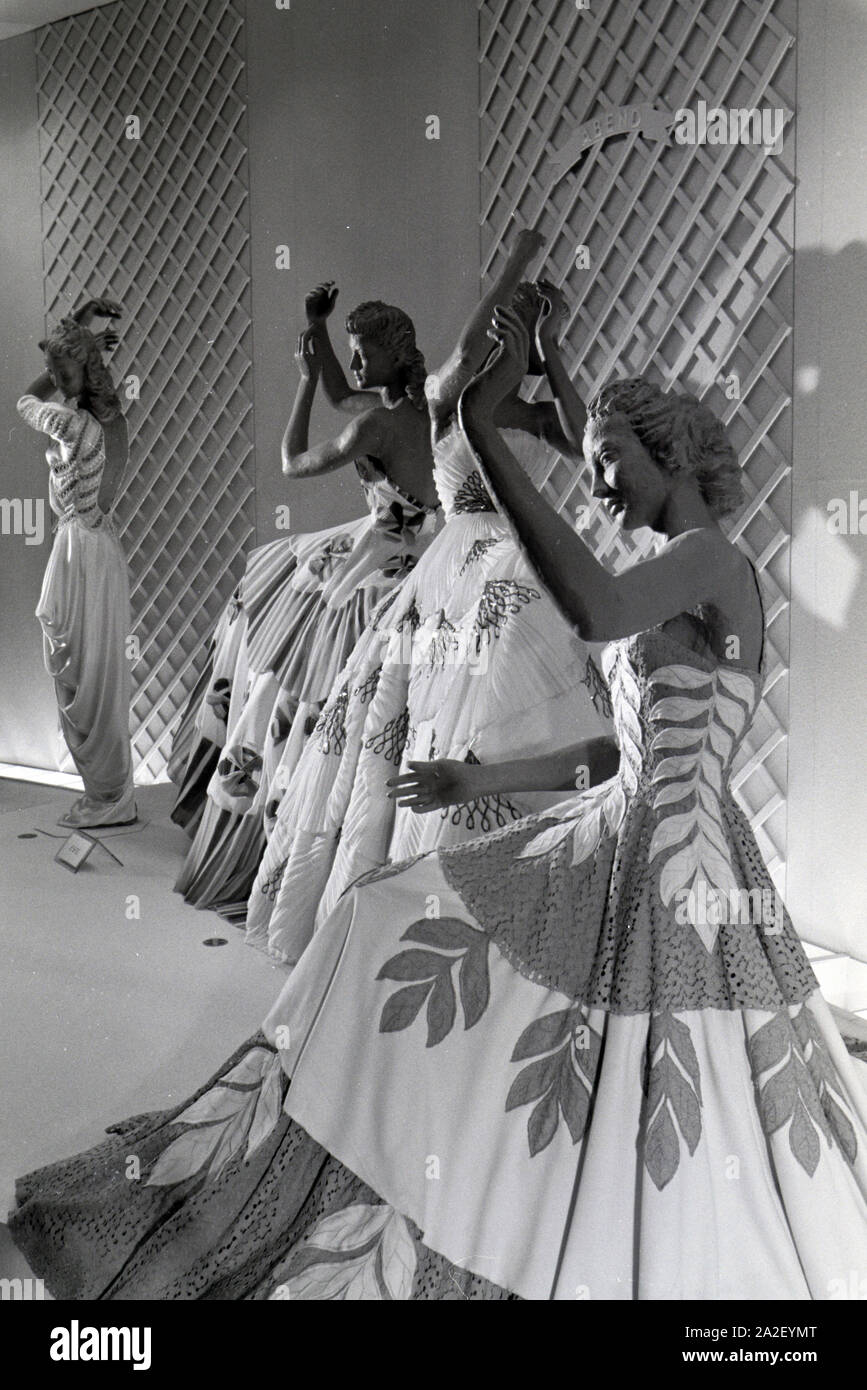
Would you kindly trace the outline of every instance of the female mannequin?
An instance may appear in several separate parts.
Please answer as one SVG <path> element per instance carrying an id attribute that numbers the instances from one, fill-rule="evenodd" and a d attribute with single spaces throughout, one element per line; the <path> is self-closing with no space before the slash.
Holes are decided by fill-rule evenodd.
<path id="1" fill-rule="evenodd" d="M 63 319 L 41 345 L 47 368 L 18 401 L 18 411 L 27 424 L 49 435 L 53 442 L 48 452 L 50 501 L 58 521 L 36 615 L 42 627 L 45 666 L 54 680 L 62 734 L 86 789 L 60 822 L 74 828 L 126 824 L 136 819 L 129 734 L 130 675 L 125 645 L 131 623 L 126 561 L 112 521 L 112 511 L 128 460 L 128 436 L 119 401 L 100 351 L 118 340 L 111 331 L 95 337 L 88 329 L 93 317 L 118 317 L 120 307 L 105 299 L 88 301 L 74 316 Z M 51 398 L 61 394 L 62 404 Z"/>

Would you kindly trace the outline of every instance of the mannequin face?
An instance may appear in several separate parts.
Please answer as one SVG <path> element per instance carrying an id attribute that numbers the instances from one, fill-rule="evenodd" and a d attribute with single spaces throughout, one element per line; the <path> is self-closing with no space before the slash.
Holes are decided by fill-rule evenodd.
<path id="1" fill-rule="evenodd" d="M 54 385 L 63 395 L 65 399 L 77 398 L 82 394 L 84 387 L 84 367 L 67 356 L 54 354 L 46 354 L 46 367 Z"/>
<path id="2" fill-rule="evenodd" d="M 660 530 L 665 507 L 678 477 L 660 468 L 623 417 L 615 415 L 601 421 L 593 420 L 588 423 L 584 438 L 584 455 L 593 470 L 592 495 L 602 500 L 610 516 L 629 531 L 644 527 Z"/>
<path id="3" fill-rule="evenodd" d="M 399 372 L 390 353 L 379 343 L 372 338 L 360 335 L 350 334 L 349 339 L 351 354 L 349 367 L 355 378 L 356 388 L 361 389 L 374 389 L 393 384 L 398 378 Z"/>

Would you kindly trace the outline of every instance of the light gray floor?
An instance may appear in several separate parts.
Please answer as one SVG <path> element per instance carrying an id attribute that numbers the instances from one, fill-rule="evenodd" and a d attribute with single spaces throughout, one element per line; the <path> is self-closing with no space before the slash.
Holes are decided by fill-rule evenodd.
<path id="1" fill-rule="evenodd" d="M 67 794 L 56 787 L 46 786 L 36 783 L 5 778 L 0 778 L 0 814 L 11 811 L 57 802 L 59 798 L 65 798 Z M 69 794 L 70 803 L 80 793 Z"/>
<path id="2" fill-rule="evenodd" d="M 167 784 L 138 791 L 141 827 L 93 833 L 104 838 L 121 865 L 97 848 L 76 875 L 53 861 L 66 833 L 55 822 L 77 793 L 33 786 L 33 804 L 0 814 L 0 956 L 0 1049 L 3 1123 L 0 1127 L 0 1221 L 11 1202 L 15 1176 L 100 1141 L 105 1125 L 132 1114 L 175 1104 L 203 1082 L 229 1053 L 256 1030 L 281 988 L 285 971 L 243 944 L 242 933 L 213 914 L 188 907 L 171 889 L 189 840 L 168 818 L 174 789 Z M 204 946 L 209 937 L 226 938 L 223 947 Z"/>

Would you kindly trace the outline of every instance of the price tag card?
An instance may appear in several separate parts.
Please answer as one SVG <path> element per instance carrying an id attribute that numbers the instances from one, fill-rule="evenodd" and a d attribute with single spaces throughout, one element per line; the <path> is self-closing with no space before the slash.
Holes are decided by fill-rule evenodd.
<path id="1" fill-rule="evenodd" d="M 55 856 L 55 860 L 76 873 L 88 857 L 98 842 L 94 838 L 77 829 L 68 837 Z"/>

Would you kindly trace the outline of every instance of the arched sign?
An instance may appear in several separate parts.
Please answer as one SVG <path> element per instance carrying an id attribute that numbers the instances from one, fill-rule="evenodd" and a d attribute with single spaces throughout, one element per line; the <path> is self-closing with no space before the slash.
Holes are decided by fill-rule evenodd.
<path id="1" fill-rule="evenodd" d="M 648 102 L 643 104 L 627 105 L 604 112 L 580 125 L 562 148 L 551 156 L 552 162 L 559 166 L 558 181 L 570 170 L 588 148 L 602 143 L 610 138 L 638 131 L 647 139 L 666 142 L 674 119 L 674 113 L 660 109 Z"/>

